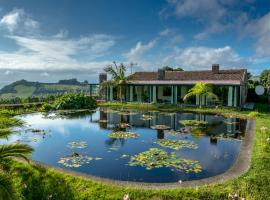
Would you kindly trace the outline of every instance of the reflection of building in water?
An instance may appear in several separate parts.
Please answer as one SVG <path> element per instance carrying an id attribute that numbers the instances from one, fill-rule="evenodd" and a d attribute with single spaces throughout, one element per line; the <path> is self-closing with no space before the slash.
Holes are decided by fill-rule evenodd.
<path id="1" fill-rule="evenodd" d="M 107 113 L 106 113 L 102 110 L 100 110 L 100 117 L 99 124 L 100 128 L 106 129 L 108 124 Z"/>
<path id="2" fill-rule="evenodd" d="M 199 113 L 184 112 L 180 112 L 175 114 L 168 113 L 152 112 L 143 112 L 136 114 L 132 115 L 125 114 L 121 115 L 121 113 L 111 112 L 105 113 L 101 111 L 100 118 L 108 120 L 108 124 L 112 125 L 116 125 L 122 123 L 126 123 L 131 125 L 131 126 L 144 128 L 151 128 L 151 126 L 160 125 L 164 125 L 175 131 L 183 128 L 183 125 L 178 122 L 181 120 L 194 120 L 207 121 L 208 123 L 207 128 L 201 128 L 197 127 L 193 128 L 192 133 L 194 136 L 199 138 L 206 135 L 210 137 L 211 136 L 216 136 L 216 139 L 212 138 L 210 142 L 213 144 L 221 137 L 227 137 L 239 139 L 245 135 L 246 119 L 230 118 L 224 118 L 223 116 L 207 114 Z M 150 120 L 142 120 L 142 114 L 150 116 Z M 161 132 L 157 133 L 157 137 L 163 137 Z M 106 123 L 102 125 L 105 128 Z"/>
<path id="3" fill-rule="evenodd" d="M 210 144 L 216 145 L 217 143 L 217 137 L 213 136 L 210 136 Z"/>
<path id="4" fill-rule="evenodd" d="M 158 128 L 157 133 L 157 139 L 164 139 L 164 130 L 159 130 Z"/>

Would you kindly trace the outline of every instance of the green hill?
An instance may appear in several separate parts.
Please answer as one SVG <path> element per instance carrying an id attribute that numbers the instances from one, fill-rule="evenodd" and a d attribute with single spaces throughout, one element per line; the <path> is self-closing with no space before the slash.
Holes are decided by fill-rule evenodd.
<path id="1" fill-rule="evenodd" d="M 86 82 L 83 83 L 79 82 L 75 79 L 71 79 L 67 80 L 61 80 L 57 83 L 48 83 L 32 82 L 24 80 L 17 81 L 3 87 L 0 91 L 0 98 L 10 98 L 19 97 L 26 98 L 32 96 L 40 96 L 52 94 L 71 93 L 77 93 L 81 92 L 88 93 L 89 91 L 89 84 Z"/>

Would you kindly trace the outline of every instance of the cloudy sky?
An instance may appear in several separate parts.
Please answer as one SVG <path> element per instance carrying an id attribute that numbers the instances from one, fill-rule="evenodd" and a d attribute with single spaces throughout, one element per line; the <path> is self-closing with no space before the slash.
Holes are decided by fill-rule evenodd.
<path id="1" fill-rule="evenodd" d="M 122 62 L 128 64 L 134 62 L 133 71 L 150 70 L 156 70 L 165 65 L 181 67 L 187 70 L 209 69 L 212 63 L 219 63 L 222 68 L 246 68 L 254 74 L 259 74 L 263 69 L 270 68 L 270 2 L 266 0 L 145 0 L 84 0 L 80 1 L 66 0 L 48 0 L 44 1 L 30 0 L 0 0 L 0 87 L 10 82 L 24 78 L 31 81 L 53 82 L 60 79 L 75 78 L 92 82 L 97 82 L 98 73 L 102 71 L 105 66 L 113 61 Z"/>

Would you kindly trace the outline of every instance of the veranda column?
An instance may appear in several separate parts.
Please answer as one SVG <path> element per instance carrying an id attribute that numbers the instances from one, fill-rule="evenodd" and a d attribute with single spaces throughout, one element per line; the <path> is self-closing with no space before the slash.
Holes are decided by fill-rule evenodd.
<path id="1" fill-rule="evenodd" d="M 153 103 L 157 103 L 157 93 L 156 95 L 157 89 L 155 85 L 153 87 Z"/>
<path id="2" fill-rule="evenodd" d="M 171 104 L 174 104 L 174 86 L 171 86 Z"/>
<path id="3" fill-rule="evenodd" d="M 130 102 L 133 102 L 133 86 L 131 84 L 129 90 L 130 88 Z"/>
<path id="4" fill-rule="evenodd" d="M 178 97 L 177 99 L 178 95 L 177 92 L 178 94 L 178 86 L 174 86 L 174 104 L 177 104 L 178 102 Z"/>
<path id="5" fill-rule="evenodd" d="M 228 95 L 228 106 L 233 106 L 233 86 L 229 86 Z"/>
<path id="6" fill-rule="evenodd" d="M 200 96 L 198 95 L 196 95 L 196 105 L 199 105 L 200 103 Z"/>
<path id="7" fill-rule="evenodd" d="M 239 92 L 239 88 L 240 87 L 236 86 L 234 88 L 234 107 L 237 107 L 238 105 Z"/>
<path id="8" fill-rule="evenodd" d="M 110 93 L 109 91 L 110 96 L 109 100 L 112 101 L 113 101 L 113 86 L 110 86 Z"/>

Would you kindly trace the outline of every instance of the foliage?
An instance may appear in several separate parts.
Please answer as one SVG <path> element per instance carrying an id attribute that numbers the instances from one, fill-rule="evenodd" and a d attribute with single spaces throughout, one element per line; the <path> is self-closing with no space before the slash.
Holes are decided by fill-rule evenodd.
<path id="1" fill-rule="evenodd" d="M 126 68 L 124 64 L 122 63 L 118 65 L 117 66 L 116 62 L 113 62 L 113 65 L 109 65 L 106 67 L 105 67 L 104 71 L 112 76 L 112 80 L 110 81 L 106 81 L 102 84 L 103 86 L 101 87 L 109 86 L 107 85 L 112 85 L 116 87 L 118 92 L 117 93 L 118 97 L 122 103 L 124 95 L 124 93 L 123 92 L 127 83 L 128 83 L 128 76 L 127 78 L 125 74 L 126 72 Z"/>
<path id="2" fill-rule="evenodd" d="M 0 195 L 0 199 L 15 199 L 18 194 L 17 194 L 12 177 L 5 169 L 7 164 L 11 161 L 12 158 L 19 158 L 24 159 L 28 161 L 29 159 L 29 155 L 33 152 L 33 148 L 27 145 L 18 143 L 13 143 L 9 144 L 4 144 L 0 145 Z M 12 117 L 14 113 L 10 111 L 6 110 L 1 110 L 0 115 L 0 138 L 7 138 L 12 132 L 10 128 L 14 126 L 21 126 L 23 123 L 19 120 Z"/>
<path id="3" fill-rule="evenodd" d="M 255 118 L 259 116 L 259 112 L 255 111 L 250 112 L 248 115 L 250 118 Z"/>
<path id="4" fill-rule="evenodd" d="M 192 120 L 180 120 L 179 123 L 183 124 L 185 126 L 204 126 L 208 125 L 208 122 L 206 121 Z"/>
<path id="5" fill-rule="evenodd" d="M 270 88 L 270 69 L 266 69 L 268 70 L 264 70 L 261 74 L 260 77 L 260 81 L 262 85 L 266 88 Z"/>
<path id="6" fill-rule="evenodd" d="M 183 100 L 186 101 L 190 98 L 194 96 L 199 96 L 199 104 L 201 107 L 202 103 L 202 98 L 205 96 L 212 99 L 216 101 L 219 99 L 217 95 L 213 93 L 213 90 L 212 85 L 203 83 L 201 82 L 197 82 L 194 87 L 190 89 L 186 95 L 184 96 Z"/>
<path id="7" fill-rule="evenodd" d="M 175 140 L 165 139 L 161 139 L 163 140 L 158 140 L 156 143 L 163 147 L 169 148 L 174 150 L 178 150 L 183 148 L 196 149 L 199 147 L 192 141 L 186 140 Z"/>
<path id="8" fill-rule="evenodd" d="M 129 164 L 131 166 L 135 166 L 140 165 L 138 166 L 146 167 L 147 170 L 150 170 L 154 168 L 168 167 L 173 168 L 177 170 L 188 172 L 193 172 L 197 173 L 202 171 L 201 167 L 198 161 L 191 160 L 180 158 L 177 157 L 174 152 L 168 154 L 167 152 L 161 149 L 155 148 L 150 148 L 148 151 L 142 152 L 137 155 L 131 157 Z"/>
<path id="9" fill-rule="evenodd" d="M 185 71 L 180 67 L 174 68 L 169 66 L 164 66 L 162 69 L 166 71 Z"/>
<path id="10" fill-rule="evenodd" d="M 44 111 L 53 110 L 59 110 L 78 109 L 95 109 L 96 107 L 96 102 L 92 97 L 84 95 L 85 94 L 66 94 L 57 98 L 53 104 L 51 105 L 50 105 L 47 103 L 42 106 L 42 109 L 46 110 Z"/>
<path id="11" fill-rule="evenodd" d="M 72 155 L 64 157 L 63 157 L 57 162 L 65 166 L 66 167 L 77 168 L 82 166 L 83 165 L 88 164 L 91 162 L 89 161 L 95 160 L 99 160 L 102 158 L 95 158 L 85 155 Z"/>
<path id="12" fill-rule="evenodd" d="M 139 136 L 139 134 L 133 132 L 117 131 L 115 132 L 111 132 L 113 133 L 109 134 L 109 137 L 114 138 L 125 138 L 123 139 L 128 138 L 138 138 Z"/>
<path id="13" fill-rule="evenodd" d="M 169 126 L 163 125 L 155 125 L 150 127 L 153 129 L 162 130 L 166 130 L 170 128 Z"/>

